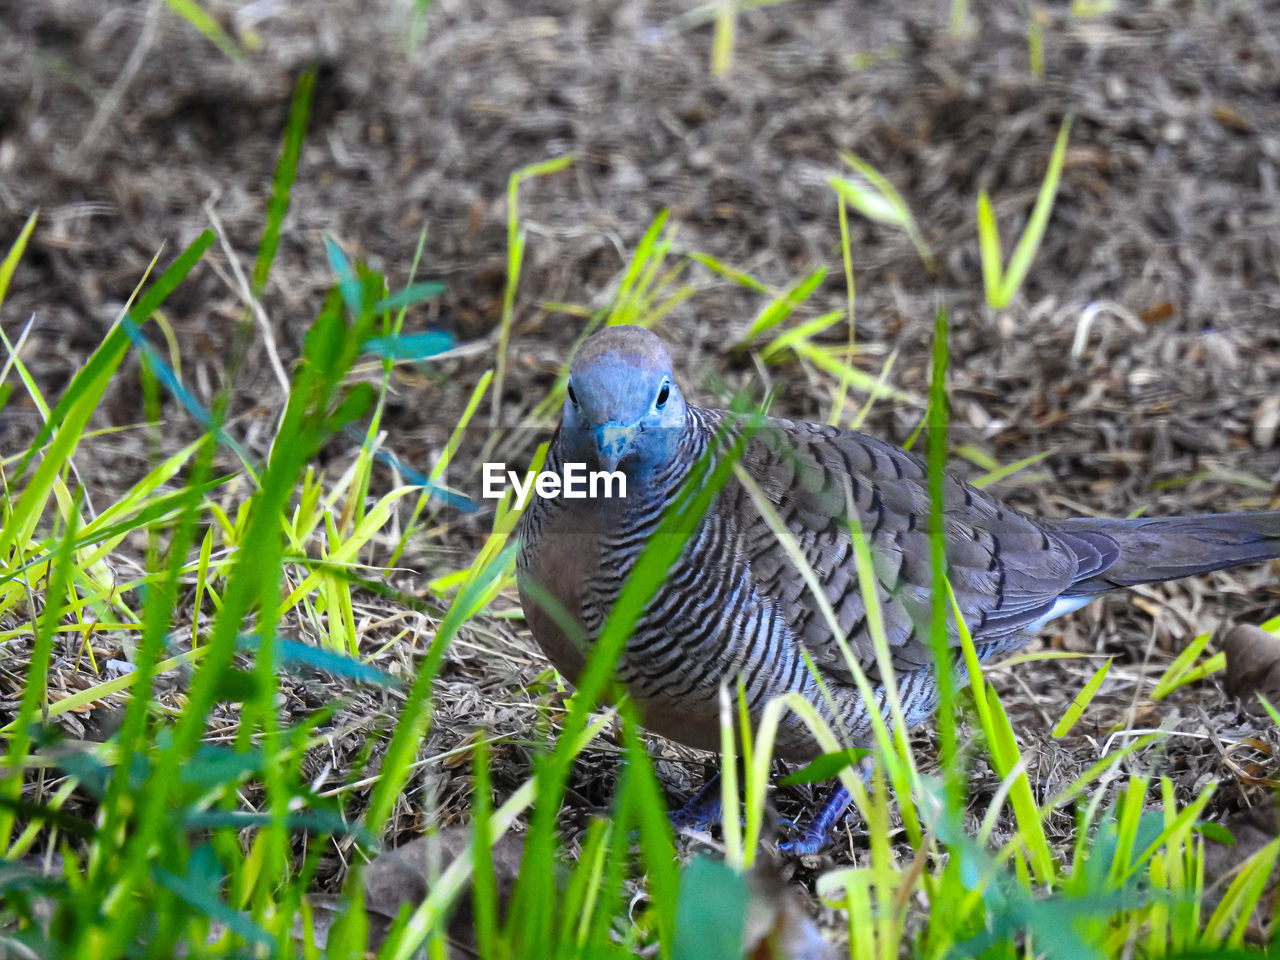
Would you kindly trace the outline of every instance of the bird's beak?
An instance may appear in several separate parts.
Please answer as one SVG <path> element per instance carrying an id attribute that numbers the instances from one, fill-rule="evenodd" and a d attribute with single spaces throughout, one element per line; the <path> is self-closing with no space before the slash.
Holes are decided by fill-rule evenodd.
<path id="1" fill-rule="evenodd" d="M 612 472 L 616 470 L 619 463 L 629 452 L 637 432 L 636 425 L 623 425 L 615 423 L 608 423 L 598 427 L 595 432 L 597 457 L 600 468 L 605 471 Z"/>

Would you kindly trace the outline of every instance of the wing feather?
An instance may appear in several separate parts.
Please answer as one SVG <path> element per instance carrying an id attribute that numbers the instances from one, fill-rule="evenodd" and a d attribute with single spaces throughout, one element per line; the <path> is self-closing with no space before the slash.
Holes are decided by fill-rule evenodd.
<path id="1" fill-rule="evenodd" d="M 875 660 L 845 507 L 851 500 L 871 551 L 882 617 L 896 669 L 911 670 L 932 662 L 927 640 L 932 579 L 928 531 L 927 467 L 920 457 L 855 431 L 770 418 L 748 443 L 741 463 L 777 510 L 821 583 L 859 666 L 874 676 Z M 1061 535 L 956 478 L 947 476 L 944 520 L 950 581 L 967 624 L 979 643 L 1012 637 L 1041 618 L 1074 581 L 1106 566 L 1112 559 L 1084 538 Z M 717 502 L 739 512 L 734 524 L 747 533 L 750 573 L 759 587 L 776 599 L 795 637 L 807 647 L 815 661 L 837 676 L 849 673 L 825 619 L 785 549 L 768 530 L 750 499 L 740 489 L 726 492 Z"/>

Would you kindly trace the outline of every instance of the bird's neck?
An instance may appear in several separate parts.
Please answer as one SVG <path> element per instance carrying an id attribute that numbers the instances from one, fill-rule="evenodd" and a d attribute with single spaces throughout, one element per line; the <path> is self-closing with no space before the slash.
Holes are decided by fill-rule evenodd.
<path id="1" fill-rule="evenodd" d="M 628 499 L 642 506 L 659 499 L 668 504 L 681 491 L 694 467 L 703 456 L 715 429 L 715 424 L 710 422 L 709 411 L 690 405 L 687 409 L 683 424 L 668 457 L 654 464 L 637 466 L 628 471 Z"/>

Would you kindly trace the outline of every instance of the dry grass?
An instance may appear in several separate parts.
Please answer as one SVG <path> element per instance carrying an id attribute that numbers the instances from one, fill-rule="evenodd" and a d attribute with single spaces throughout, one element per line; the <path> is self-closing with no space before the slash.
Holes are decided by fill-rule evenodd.
<path id="1" fill-rule="evenodd" d="M 436 1 L 421 50 L 403 51 L 406 5 L 387 2 L 358 17 L 347 3 L 266 6 L 258 52 L 232 63 L 164 9 L 132 78 L 123 71 L 144 30 L 149 3 L 119 4 L 98 19 L 70 0 L 46 0 L 0 13 L 0 247 L 37 206 L 44 214 L 0 317 L 8 334 L 36 318 L 24 357 L 50 395 L 79 367 L 160 244 L 183 244 L 215 214 L 228 246 L 247 263 L 255 246 L 296 69 L 312 59 L 322 64 L 312 124 L 266 308 L 287 363 L 298 354 L 298 332 L 333 279 L 318 243 L 323 232 L 402 281 L 419 229 L 428 226 L 423 272 L 449 284 L 412 322 L 442 326 L 477 348 L 420 373 L 401 371 L 386 419 L 389 445 L 411 464 L 430 465 L 492 355 L 506 266 L 506 181 L 512 170 L 568 151 L 580 158 L 567 172 L 528 183 L 520 197 L 528 239 L 504 409 L 525 412 L 542 395 L 582 324 L 546 303 L 605 304 L 637 239 L 660 208 L 671 208 L 681 249 L 704 251 L 777 287 L 836 254 L 835 206 L 825 179 L 853 149 L 886 174 L 907 199 L 939 258 L 940 276 L 929 277 L 904 234 L 854 221 L 860 360 L 872 372 L 896 350 L 895 383 L 925 394 L 933 313 L 940 288 L 952 313 L 954 436 L 1005 463 L 1048 449 L 1049 459 L 1001 488 L 1018 505 L 1051 514 L 1233 510 L 1265 507 L 1280 481 L 1280 447 L 1265 418 L 1280 388 L 1278 140 L 1280 113 L 1280 15 L 1263 5 L 1123 4 L 1103 19 L 1048 14 L 1045 80 L 1026 69 L 1026 10 L 1014 2 L 989 5 L 971 39 L 948 38 L 946 3 L 789 3 L 741 16 L 730 75 L 709 77 L 710 26 L 680 27 L 677 5 Z M 1249 569 L 1107 601 L 1055 626 L 1046 646 L 1119 656 L 1104 692 L 1071 736 L 1055 742 L 1047 731 L 1092 668 L 1071 660 L 1001 670 L 998 683 L 1047 795 L 1098 757 L 1113 725 L 1172 730 L 1169 740 L 1129 761 L 1171 776 L 1183 800 L 1222 780 L 1211 809 L 1220 817 L 1258 800 L 1276 769 L 1276 732 L 1204 682 L 1155 707 L 1146 695 L 1165 664 L 1190 636 L 1235 618 L 1258 621 L 1280 608 L 1275 575 Z M 556 718 L 563 695 L 545 681 L 545 664 L 517 619 L 480 617 L 450 652 L 422 770 L 394 820 L 407 837 L 429 816 L 443 824 L 468 819 L 469 760 L 456 750 L 483 729 L 493 738 L 497 795 L 525 779 L 537 723 Z M 227 352 L 244 303 L 223 249 L 167 305 L 186 380 L 205 395 L 232 379 L 232 426 L 256 455 L 268 444 L 280 392 L 260 345 L 233 363 Z M 700 291 L 662 324 L 692 397 L 707 401 L 748 383 L 760 372 L 730 350 L 759 308 L 759 298 L 694 271 Z M 1008 236 L 1031 207 L 1059 122 L 1076 117 L 1056 209 L 1027 288 L 999 317 L 982 307 L 973 198 L 988 190 Z M 313 764 L 328 790 L 358 781 L 374 767 L 358 752 L 368 728 L 392 725 L 398 697 L 311 675 L 285 680 L 283 710 L 300 716 L 334 697 L 344 701 Z M 433 620 L 372 598 L 358 614 L 363 648 L 389 671 L 408 673 Z M 93 497 L 109 498 L 147 468 L 145 434 L 125 431 L 92 442 L 78 460 Z M 446 554 L 409 550 L 391 579 L 404 588 L 465 563 L 488 522 L 456 520 Z M 779 412 L 816 419 L 830 407 L 830 384 L 794 363 L 769 370 Z M 603 749 L 573 774 L 569 832 L 609 799 L 615 757 Z M 655 741 L 666 783 L 681 800 L 702 773 L 692 753 Z M 28 644 L 20 638 L 0 645 L 0 720 L 12 710 Z M 82 650 L 68 642 L 49 679 L 67 692 L 97 681 Z M 922 412 L 880 403 L 867 428 L 902 442 Z M 37 426 L 35 410 L 8 405 L 0 425 L 3 447 L 16 450 Z M 117 387 L 99 414 L 101 426 L 141 421 L 137 392 Z M 846 296 L 836 268 L 811 302 L 814 312 L 841 307 Z M 97 664 L 126 657 L 119 640 L 105 634 L 92 641 Z M 62 720 L 71 736 L 93 738 L 97 712 Z M 173 444 L 199 432 L 176 405 L 170 414 Z M 330 858 L 319 880 L 336 888 L 344 865 Z M 801 791 L 779 798 L 782 815 L 799 815 Z M 236 4 L 207 5 L 235 26 Z M 160 701 L 181 704 L 177 677 Z"/>

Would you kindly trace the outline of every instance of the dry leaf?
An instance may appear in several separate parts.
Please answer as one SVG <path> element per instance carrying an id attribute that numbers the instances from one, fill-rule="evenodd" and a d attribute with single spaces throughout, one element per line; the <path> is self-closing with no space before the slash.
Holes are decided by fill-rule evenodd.
<path id="1" fill-rule="evenodd" d="M 1238 624 L 1227 631 L 1222 640 L 1222 646 L 1228 659 L 1224 682 L 1227 693 L 1240 699 L 1248 706 L 1258 707 L 1254 694 L 1260 694 L 1273 704 L 1280 704 L 1280 638 L 1252 624 Z"/>
<path id="2" fill-rule="evenodd" d="M 370 949 L 378 950 L 402 904 L 409 903 L 415 906 L 423 901 L 430 890 L 431 878 L 437 876 L 465 851 L 471 839 L 470 827 L 447 827 L 434 835 L 421 837 L 377 856 L 364 872 L 366 904 L 370 922 Z M 523 853 L 523 836 L 507 832 L 492 847 L 492 859 L 500 914 L 504 909 L 517 877 Z M 473 949 L 475 944 L 473 916 L 468 888 L 455 907 L 448 924 L 450 940 L 465 949 Z"/>
<path id="3" fill-rule="evenodd" d="M 837 955 L 832 944 L 826 940 L 813 922 L 795 887 L 787 883 L 776 864 L 762 857 L 747 877 L 751 896 L 748 907 L 744 933 L 744 956 L 750 960 L 834 960 Z"/>
<path id="4" fill-rule="evenodd" d="M 1214 119 L 1222 126 L 1242 132 L 1249 132 L 1251 128 L 1248 122 L 1230 105 L 1223 102 L 1214 106 L 1213 113 Z"/>
<path id="5" fill-rule="evenodd" d="M 1234 871 L 1248 859 L 1277 837 L 1278 820 L 1273 798 L 1268 794 L 1259 804 L 1233 814 L 1224 825 L 1235 841 L 1234 846 L 1209 841 L 1204 847 L 1204 871 L 1208 905 L 1216 904 L 1235 875 Z M 1273 899 L 1276 876 L 1274 869 L 1255 913 L 1255 921 L 1260 920 L 1263 913 L 1269 913 L 1269 905 Z"/>
<path id="6" fill-rule="evenodd" d="M 1138 311 L 1139 319 L 1148 324 L 1160 323 L 1173 317 L 1175 313 L 1175 307 L 1171 302 L 1163 301 Z"/>
<path id="7" fill-rule="evenodd" d="M 1278 432 L 1280 432 L 1280 394 L 1273 394 L 1265 398 L 1258 406 L 1253 416 L 1252 437 L 1254 444 L 1261 449 L 1268 449 L 1275 444 Z"/>

